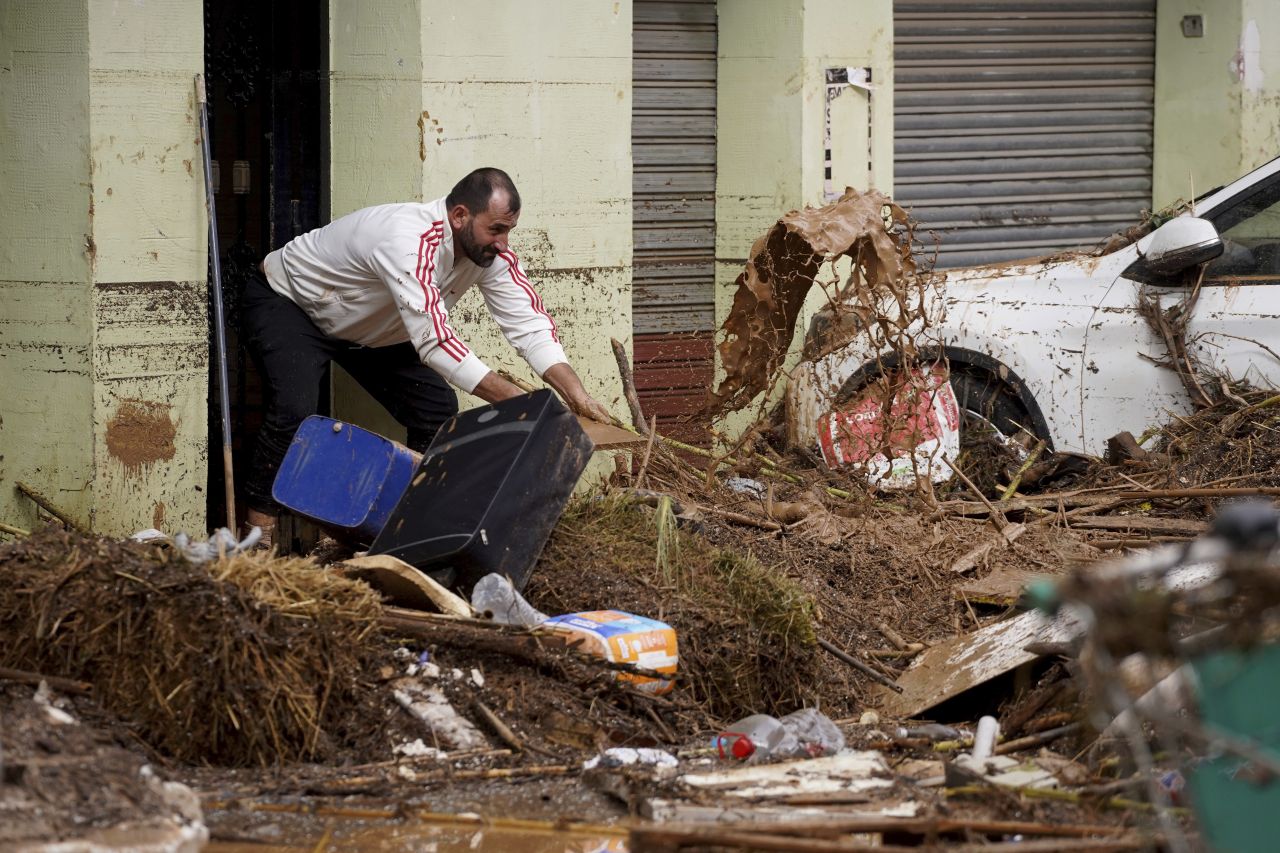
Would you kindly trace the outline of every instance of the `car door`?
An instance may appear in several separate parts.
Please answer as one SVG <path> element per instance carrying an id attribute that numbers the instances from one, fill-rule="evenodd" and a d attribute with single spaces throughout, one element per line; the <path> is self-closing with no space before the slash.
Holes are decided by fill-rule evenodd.
<path id="1" fill-rule="evenodd" d="M 1202 214 L 1214 224 L 1223 240 L 1224 254 L 1207 266 L 1187 331 L 1188 348 L 1204 367 L 1218 376 L 1245 381 L 1257 387 L 1280 387 L 1280 172 L 1239 191 L 1236 195 Z"/>

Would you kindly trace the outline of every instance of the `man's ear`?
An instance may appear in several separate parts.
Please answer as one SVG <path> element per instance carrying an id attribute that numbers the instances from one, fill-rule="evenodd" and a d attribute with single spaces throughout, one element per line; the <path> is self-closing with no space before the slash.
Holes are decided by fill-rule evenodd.
<path id="1" fill-rule="evenodd" d="M 465 204 L 459 203 L 450 208 L 447 212 L 447 214 L 451 228 L 457 230 L 465 225 L 470 215 L 470 211 Z"/>

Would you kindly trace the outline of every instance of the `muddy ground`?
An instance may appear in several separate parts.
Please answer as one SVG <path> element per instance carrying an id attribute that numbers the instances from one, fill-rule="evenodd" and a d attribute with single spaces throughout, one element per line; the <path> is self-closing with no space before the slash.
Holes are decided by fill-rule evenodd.
<path id="1" fill-rule="evenodd" d="M 1146 825 L 1142 805 L 1107 808 L 1108 796 L 1142 800 L 1114 761 L 1072 763 L 1092 738 L 1087 727 L 1053 741 L 1045 760 L 1070 769 L 1075 802 L 1039 800 L 1021 793 L 947 794 L 911 781 L 912 768 L 938 760 L 937 748 L 876 713 L 884 688 L 922 648 L 1011 615 L 1012 594 L 972 592 L 1005 576 L 1062 572 L 1148 540 L 1188 538 L 1201 530 L 1217 500 L 1164 496 L 1165 490 L 1195 486 L 1264 487 L 1278 485 L 1270 405 L 1259 396 L 1244 407 L 1180 421 L 1151 442 L 1149 455 L 1078 467 L 1000 503 L 1002 523 L 965 487 L 886 499 L 801 459 L 780 457 L 765 443 L 744 449 L 708 482 L 703 457 L 655 459 L 642 485 L 623 475 L 610 491 L 574 501 L 554 534 L 526 591 L 532 604 L 550 614 L 611 607 L 666 620 L 681 636 L 681 670 L 671 693 L 655 696 L 618 681 L 613 670 L 560 647 L 524 644 L 510 632 L 437 622 L 411 631 L 375 627 L 376 613 L 333 568 L 295 562 L 236 572 L 193 570 L 161 549 L 85 538 L 54 527 L 0 548 L 0 568 L 8 582 L 0 615 L 0 745 L 0 844 L 82 838 L 109 828 L 192 846 L 208 831 L 221 842 L 313 847 L 336 820 L 336 837 L 440 813 L 619 826 L 633 819 L 637 804 L 606 795 L 582 778 L 583 761 L 612 746 L 657 746 L 693 763 L 709 761 L 711 736 L 738 716 L 816 706 L 837 720 L 851 746 L 880 750 L 899 778 L 890 795 L 911 798 L 925 813 L 1061 824 Z M 1022 720 L 1022 735 L 1078 719 L 1090 700 L 1078 687 L 1062 691 L 1067 670 L 1053 657 L 931 715 L 969 730 L 982 712 Z M 438 688 L 481 739 L 461 747 L 408 713 L 394 694 L 410 676 Z M 962 574 L 951 569 L 1002 524 L 1026 524 L 1016 542 L 991 549 Z M 210 636 L 235 634 L 278 655 L 238 660 Z M 215 707 L 201 695 L 183 705 L 202 677 L 244 705 Z M 746 495 L 724 485 L 728 474 L 757 479 L 766 489 Z M 283 705 L 269 688 L 287 676 L 303 677 Z M 863 659 L 878 679 L 850 666 L 817 641 Z M 14 669 L 72 681 L 48 689 Z M 998 499 L 1010 472 L 996 471 L 986 499 Z M 284 659 L 294 668 L 262 672 L 262 661 Z M 1021 714 L 1048 690 L 1058 698 Z M 236 736 L 254 749 L 237 752 Z"/>

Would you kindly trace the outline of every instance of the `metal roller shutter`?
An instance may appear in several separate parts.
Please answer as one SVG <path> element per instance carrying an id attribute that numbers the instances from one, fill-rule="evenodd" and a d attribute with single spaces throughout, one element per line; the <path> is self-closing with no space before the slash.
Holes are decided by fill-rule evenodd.
<path id="1" fill-rule="evenodd" d="M 900 0 L 894 4 L 895 197 L 922 224 L 921 241 L 932 250 L 928 229 L 939 236 L 939 268 L 989 263 L 1091 245 L 1135 221 L 1151 201 L 1152 139 L 1156 0 L 969 0 Z"/>
<path id="2" fill-rule="evenodd" d="M 657 414 L 666 431 L 689 435 L 689 425 L 677 425 L 678 417 L 698 409 L 713 379 L 715 204 L 716 0 L 633 0 L 633 119 L 632 132 L 634 212 L 633 307 L 636 382 L 646 413 Z"/>

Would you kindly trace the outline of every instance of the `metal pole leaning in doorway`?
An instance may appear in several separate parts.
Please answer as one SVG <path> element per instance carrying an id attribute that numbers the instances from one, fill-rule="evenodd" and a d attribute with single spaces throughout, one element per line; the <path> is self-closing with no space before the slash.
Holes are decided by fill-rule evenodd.
<path id="1" fill-rule="evenodd" d="M 207 214 L 209 222 L 209 247 L 212 270 L 213 304 L 215 340 L 218 362 L 218 372 L 227 526 L 234 534 L 237 530 L 235 505 L 232 448 L 224 307 L 221 277 L 221 270 L 212 172 L 206 89 L 203 75 L 198 73 L 195 77 L 196 97 L 200 115 L 200 137 L 205 181 Z"/>

